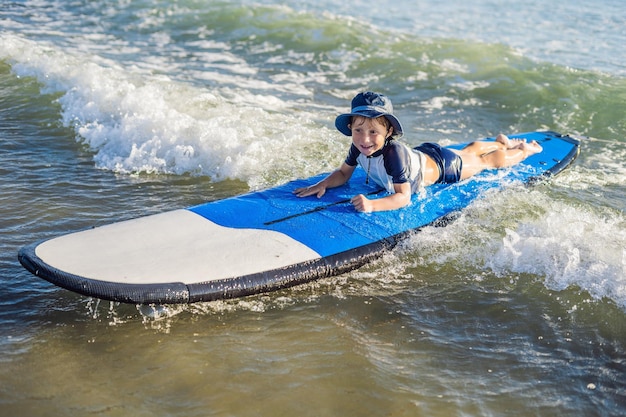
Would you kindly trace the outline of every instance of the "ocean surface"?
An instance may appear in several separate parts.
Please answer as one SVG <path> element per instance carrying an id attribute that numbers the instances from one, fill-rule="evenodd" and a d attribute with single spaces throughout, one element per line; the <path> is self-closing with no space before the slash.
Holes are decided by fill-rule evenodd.
<path id="1" fill-rule="evenodd" d="M 626 8 L 623 1 L 403 0 L 338 2 L 326 0 L 161 1 L 155 0 L 2 0 L 0 10 L 0 416 L 582 416 L 620 416 L 626 413 L 626 212 Z M 477 201 L 445 228 L 426 228 L 375 263 L 350 273 L 282 291 L 230 301 L 147 308 L 90 299 L 52 285 L 28 273 L 16 260 L 21 246 L 69 232 L 227 197 L 332 170 L 343 160 L 350 142 L 333 128 L 334 116 L 349 109 L 350 97 L 362 90 L 380 91 L 391 97 L 410 145 L 429 140 L 449 145 L 494 135 L 546 129 L 586 136 L 579 159 L 561 175 L 531 188 L 515 186 Z"/>

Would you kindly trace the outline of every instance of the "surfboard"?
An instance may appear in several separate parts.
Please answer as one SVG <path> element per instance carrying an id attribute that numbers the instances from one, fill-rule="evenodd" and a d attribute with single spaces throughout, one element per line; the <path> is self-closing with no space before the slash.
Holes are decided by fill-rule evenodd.
<path id="1" fill-rule="evenodd" d="M 293 193 L 294 188 L 310 185 L 324 178 L 327 174 L 292 181 L 280 186 L 195 206 L 110 224 L 61 236 L 27 245 L 19 250 L 18 259 L 29 272 L 56 285 L 83 295 L 106 300 L 137 304 L 159 304 L 190 303 L 240 297 L 281 289 L 313 280 L 340 274 L 361 267 L 391 249 L 401 240 L 427 226 L 444 221 L 490 190 L 503 188 L 515 183 L 529 184 L 559 173 L 573 162 L 579 153 L 580 141 L 575 137 L 547 131 L 516 134 L 509 137 L 538 141 L 544 149 L 513 168 L 485 171 L 469 179 L 453 184 L 436 184 L 413 196 L 409 206 L 393 211 L 369 213 L 357 213 L 348 200 L 359 192 L 375 199 L 387 193 L 366 182 L 366 174 L 359 167 L 346 185 L 330 190 L 322 197 L 297 198 Z"/>

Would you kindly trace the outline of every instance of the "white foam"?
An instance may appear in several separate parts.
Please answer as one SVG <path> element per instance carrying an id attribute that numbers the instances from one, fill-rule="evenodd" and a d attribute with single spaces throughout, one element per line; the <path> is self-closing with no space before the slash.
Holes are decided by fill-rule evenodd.
<path id="1" fill-rule="evenodd" d="M 80 141 L 93 150 L 96 166 L 121 173 L 164 173 L 205 175 L 216 181 L 231 178 L 248 182 L 252 188 L 262 187 L 297 177 L 303 177 L 328 169 L 339 161 L 315 161 L 303 149 L 322 148 L 322 152 L 334 153 L 328 148 L 336 146 L 336 155 L 342 155 L 345 144 L 340 142 L 336 132 L 311 122 L 317 115 L 290 111 L 290 106 L 275 96 L 254 93 L 243 84 L 242 89 L 200 87 L 175 81 L 168 77 L 137 68 L 126 68 L 102 58 L 80 53 L 75 55 L 13 35 L 7 35 L 0 58 L 9 60 L 17 76 L 36 77 L 42 84 L 42 92 L 59 94 L 63 123 L 74 128 Z M 252 86 L 257 81 L 252 78 L 246 82 Z M 231 75 L 216 74 L 225 78 Z M 227 84 L 232 85 L 232 77 Z"/>
<path id="2" fill-rule="evenodd" d="M 516 229 L 507 229 L 499 248 L 485 264 L 497 273 L 508 271 L 519 273 L 527 273 L 543 276 L 548 287 L 557 290 L 562 290 L 573 286 L 577 286 L 587 291 L 596 299 L 609 298 L 626 308 L 626 232 L 623 218 L 616 216 L 607 217 L 601 213 L 596 213 L 576 207 L 561 204 L 558 210 L 551 210 L 533 221 L 521 223 Z"/>
<path id="3" fill-rule="evenodd" d="M 575 288 L 588 292 L 595 300 L 610 299 L 626 310 L 626 220 L 623 213 L 607 207 L 594 208 L 550 197 L 550 191 L 515 189 L 492 195 L 487 199 L 477 201 L 456 220 L 445 228 L 426 228 L 407 243 L 409 250 L 418 254 L 423 263 L 456 263 L 490 271 L 508 280 L 511 276 L 532 275 L 541 279 L 547 288 L 558 291 Z"/>

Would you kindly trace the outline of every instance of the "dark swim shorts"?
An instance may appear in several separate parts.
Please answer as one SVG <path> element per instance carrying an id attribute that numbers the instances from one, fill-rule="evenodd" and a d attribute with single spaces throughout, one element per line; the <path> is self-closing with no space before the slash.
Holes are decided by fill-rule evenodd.
<path id="1" fill-rule="evenodd" d="M 422 152 L 432 158 L 439 168 L 440 176 L 436 183 L 454 183 L 460 181 L 462 168 L 462 159 L 454 152 L 435 143 L 424 143 L 414 148 L 416 150 Z"/>

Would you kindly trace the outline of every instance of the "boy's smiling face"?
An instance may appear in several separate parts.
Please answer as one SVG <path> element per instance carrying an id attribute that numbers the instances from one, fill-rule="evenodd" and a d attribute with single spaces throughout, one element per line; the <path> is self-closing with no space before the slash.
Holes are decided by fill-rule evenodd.
<path id="1" fill-rule="evenodd" d="M 363 155 L 368 156 L 372 155 L 383 147 L 387 138 L 392 134 L 393 128 L 387 125 L 385 117 L 374 119 L 358 116 L 352 117 L 352 122 L 349 126 L 351 130 L 353 143 Z"/>

